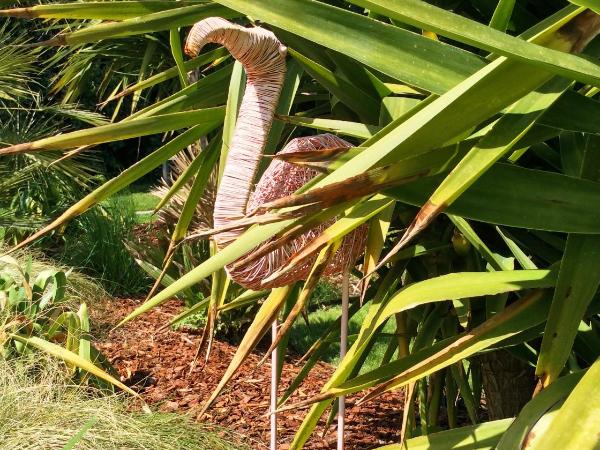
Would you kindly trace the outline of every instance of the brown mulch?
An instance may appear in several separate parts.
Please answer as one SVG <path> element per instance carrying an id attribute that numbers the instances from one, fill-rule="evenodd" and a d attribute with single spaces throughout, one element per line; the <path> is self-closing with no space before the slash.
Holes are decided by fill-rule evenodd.
<path id="1" fill-rule="evenodd" d="M 122 380 L 139 391 L 148 403 L 153 404 L 163 411 L 188 412 L 197 416 L 202 405 L 219 382 L 234 354 L 236 346 L 215 340 L 209 363 L 203 367 L 199 363 L 190 374 L 190 366 L 201 337 L 197 332 L 175 331 L 168 329 L 156 331 L 181 309 L 181 304 L 173 300 L 114 331 L 107 331 L 129 312 L 139 305 L 139 301 L 126 299 L 107 302 L 91 313 L 98 338 L 96 345 L 108 358 L 121 375 Z M 205 415 L 197 419 L 225 427 L 244 437 L 252 449 L 267 449 L 269 441 L 269 420 L 266 414 L 268 410 L 270 378 L 270 366 L 268 362 L 257 368 L 257 364 L 262 355 L 256 351 L 246 361 L 237 375 Z M 402 399 L 400 393 L 388 393 L 376 401 L 357 407 L 355 403 L 358 397 L 352 396 L 347 399 L 346 420 L 347 450 L 366 450 L 397 441 L 401 419 Z M 295 402 L 319 391 L 333 371 L 332 365 L 318 363 L 291 400 Z M 307 410 L 281 412 L 278 421 L 278 437 L 281 450 L 287 449 Z M 325 433 L 323 420 L 304 448 L 311 449 L 336 449 L 336 429 L 335 422 Z M 298 358 L 288 357 L 284 366 L 280 394 L 289 384 L 302 367 L 296 364 Z"/>

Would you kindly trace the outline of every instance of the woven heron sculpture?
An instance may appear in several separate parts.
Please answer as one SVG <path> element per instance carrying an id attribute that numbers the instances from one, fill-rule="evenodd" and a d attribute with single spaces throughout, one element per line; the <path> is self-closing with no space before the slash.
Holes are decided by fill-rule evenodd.
<path id="1" fill-rule="evenodd" d="M 258 27 L 245 28 L 220 18 L 208 18 L 195 24 L 187 37 L 185 52 L 191 57 L 197 56 L 205 44 L 212 43 L 221 44 L 242 64 L 247 75 L 246 86 L 226 162 L 216 197 L 213 215 L 215 229 L 228 230 L 217 233 L 214 238 L 218 248 L 222 249 L 242 234 L 245 228 L 229 229 L 233 223 L 265 203 L 292 194 L 318 173 L 314 170 L 279 160 L 273 160 L 254 188 L 254 183 L 274 117 L 275 110 L 284 80 L 286 65 L 286 48 L 272 32 Z M 289 259 L 319 235 L 326 228 L 324 224 L 311 230 L 259 258 L 242 265 L 232 265 L 226 268 L 232 280 L 249 289 L 259 289 L 279 287 L 307 278 L 316 256 L 300 265 L 294 270 L 267 282 L 263 281 L 286 264 Z M 346 236 L 337 252 L 333 255 L 324 271 L 324 275 L 343 274 L 341 352 L 345 353 L 347 336 L 348 280 L 349 270 L 363 250 L 366 236 L 365 229 L 361 228 Z M 316 136 L 295 138 L 280 153 L 302 152 L 330 148 L 348 148 L 352 145 L 330 133 Z M 275 415 L 277 392 L 277 355 L 274 349 L 272 356 L 271 393 L 271 450 L 275 449 L 277 440 Z M 344 412 L 344 401 L 342 397 L 338 414 L 338 448 L 343 448 Z M 277 332 L 277 325 L 274 321 L 272 332 L 274 338 Z"/>

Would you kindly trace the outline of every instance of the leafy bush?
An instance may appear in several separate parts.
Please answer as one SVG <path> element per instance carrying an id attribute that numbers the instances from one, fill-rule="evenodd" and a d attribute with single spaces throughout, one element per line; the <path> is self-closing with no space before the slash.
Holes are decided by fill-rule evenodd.
<path id="1" fill-rule="evenodd" d="M 78 381 L 110 389 L 115 385 L 128 390 L 115 379 L 116 372 L 104 357 L 91 343 L 90 326 L 90 319 L 85 301 L 93 303 L 106 293 L 97 284 L 74 272 L 44 261 L 38 255 L 19 252 L 14 256 L 0 256 L 0 358 L 9 359 L 21 355 L 28 355 L 39 349 L 66 362 L 73 381 Z"/>
<path id="2" fill-rule="evenodd" d="M 140 268 L 126 246 L 126 241 L 133 241 L 137 239 L 137 223 L 135 211 L 131 200 L 127 198 L 115 198 L 77 218 L 67 230 L 64 236 L 64 247 L 58 257 L 62 263 L 76 267 L 99 279 L 107 291 L 113 295 L 135 295 L 148 289 L 150 285 L 150 280 Z"/>
<path id="3" fill-rule="evenodd" d="M 61 449 L 72 439 L 77 444 L 74 448 L 82 450 L 137 450 L 142 449 L 165 450 L 230 450 L 247 448 L 241 441 L 240 437 L 236 435 L 236 444 L 227 441 L 234 437 L 220 428 L 196 424 L 188 416 L 176 414 L 132 412 L 122 396 L 110 395 L 91 388 L 74 386 L 65 376 L 64 367 L 57 361 L 37 354 L 27 358 L 19 358 L 8 361 L 0 358 L 0 447 L 4 450 L 16 450 L 25 448 L 48 449 Z"/>

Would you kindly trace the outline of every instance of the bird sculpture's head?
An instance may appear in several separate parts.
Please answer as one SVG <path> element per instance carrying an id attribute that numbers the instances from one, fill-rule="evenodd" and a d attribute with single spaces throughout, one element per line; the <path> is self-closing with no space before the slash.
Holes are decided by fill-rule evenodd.
<path id="1" fill-rule="evenodd" d="M 207 43 L 217 43 L 226 47 L 235 59 L 241 62 L 249 77 L 267 74 L 285 64 L 287 49 L 271 31 L 259 27 L 251 28 L 245 28 L 221 18 L 215 17 L 202 20 L 193 26 L 187 38 L 185 46 L 185 53 L 191 57 L 196 57 Z"/>

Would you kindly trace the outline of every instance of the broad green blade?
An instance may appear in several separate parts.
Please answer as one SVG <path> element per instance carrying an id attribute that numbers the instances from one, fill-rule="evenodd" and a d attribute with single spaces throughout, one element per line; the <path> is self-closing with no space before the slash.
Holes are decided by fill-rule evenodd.
<path id="1" fill-rule="evenodd" d="M 482 350 L 544 322 L 550 303 L 550 297 L 539 290 L 535 290 L 473 329 L 456 336 L 437 342 L 432 346 L 359 376 L 325 392 L 324 396 L 337 396 L 365 390 L 375 385 L 379 385 L 360 401 L 370 400 L 389 390 L 396 389 L 473 355 Z"/>
<path id="2" fill-rule="evenodd" d="M 471 53 L 441 43 L 397 27 L 385 24 L 376 20 L 319 2 L 307 0 L 274 0 L 254 2 L 243 0 L 218 0 L 223 5 L 334 50 L 395 78 L 428 91 L 440 94 L 451 88 L 484 65 L 484 61 Z M 424 54 L 428 55 L 427 59 L 422 58 Z"/>
<path id="3" fill-rule="evenodd" d="M 600 2 L 597 0 L 568 0 L 573 4 L 585 7 L 587 7 L 600 14 Z"/>
<path id="4" fill-rule="evenodd" d="M 490 249 L 485 243 L 477 234 L 468 221 L 461 217 L 452 215 L 447 215 L 457 228 L 475 249 L 490 265 L 493 270 L 502 271 L 506 271 L 513 270 L 513 266 L 507 263 L 505 258 L 491 251 Z"/>
<path id="5" fill-rule="evenodd" d="M 197 2 L 180 1 L 176 3 L 169 0 L 146 0 L 136 1 L 128 0 L 126 1 L 120 1 L 117 7 L 109 2 L 95 2 L 35 5 L 31 7 L 17 8 L 0 11 L 0 17 L 40 18 L 49 19 L 87 19 L 112 20 L 116 21 L 134 18 L 148 14 L 191 5 L 197 4 Z"/>
<path id="6" fill-rule="evenodd" d="M 261 299 L 265 297 L 269 294 L 269 290 L 258 291 L 246 290 L 236 298 L 224 304 L 220 309 L 221 312 L 224 312 L 232 310 L 243 307 L 256 302 Z"/>
<path id="7" fill-rule="evenodd" d="M 438 214 L 449 206 L 462 194 L 484 173 L 496 162 L 514 148 L 521 139 L 531 128 L 544 111 L 551 106 L 571 83 L 567 80 L 555 78 L 536 91 L 532 92 L 517 102 L 498 120 L 487 134 L 467 154 L 452 170 L 421 209 L 398 244 L 391 252 L 395 251 L 408 243 L 411 239 L 425 228 Z"/>
<path id="8" fill-rule="evenodd" d="M 570 234 L 567 240 L 567 246 L 561 263 L 559 276 L 551 310 L 548 319 L 545 330 L 536 371 L 536 375 L 542 378 L 542 382 L 545 386 L 553 382 L 560 374 L 571 352 L 579 324 L 589 304 L 595 295 L 600 283 L 600 235 L 578 235 Z"/>
<path id="9" fill-rule="evenodd" d="M 600 234 L 600 210 L 588 206 L 600 203 L 600 184 L 555 173 L 522 168 L 513 165 L 497 163 L 484 174 L 460 197 L 447 209 L 448 213 L 475 220 L 494 224 L 539 230 L 596 234 Z M 435 176 L 418 180 L 410 184 L 386 190 L 387 194 L 401 201 L 417 206 L 422 206 L 443 177 Z M 557 203 L 561 205 L 560 209 L 556 207 Z"/>
<path id="10" fill-rule="evenodd" d="M 552 127 L 562 131 L 574 131 L 600 134 L 600 125 L 595 119 L 600 113 L 600 102 L 591 98 L 587 97 L 572 90 L 568 90 L 545 112 L 538 122 L 541 125 Z"/>
<path id="11" fill-rule="evenodd" d="M 187 6 L 128 19 L 118 22 L 102 23 L 86 27 L 70 33 L 60 34 L 50 40 L 42 42 L 38 45 L 74 45 L 100 41 L 105 39 L 118 38 L 140 34 L 150 33 L 191 25 L 200 20 L 209 17 L 236 18 L 239 14 L 216 4 Z"/>
<path id="12" fill-rule="evenodd" d="M 169 30 L 171 52 L 176 64 L 181 85 L 182 89 L 190 85 L 188 78 L 187 72 L 184 63 L 183 49 L 181 43 L 180 29 L 176 27 Z"/>
<path id="13" fill-rule="evenodd" d="M 568 396 L 582 378 L 586 371 L 580 371 L 560 378 L 553 384 L 536 395 L 532 400 L 527 403 L 502 437 L 495 450 L 510 450 L 523 448 L 525 442 L 529 433 L 544 414 L 557 404 Z"/>
<path id="14" fill-rule="evenodd" d="M 298 61 L 307 72 L 324 87 L 343 103 L 358 114 L 362 121 L 366 123 L 376 123 L 379 115 L 379 102 L 345 79 L 336 75 L 336 74 L 292 49 L 288 49 L 288 53 L 297 61 Z"/>
<path id="15" fill-rule="evenodd" d="M 26 345 L 30 345 L 64 361 L 66 363 L 80 368 L 93 375 L 98 377 L 138 398 L 143 401 L 140 396 L 128 387 L 89 361 L 70 351 L 62 347 L 35 336 L 27 338 L 16 335 L 11 335 L 12 338 Z"/>
<path id="16" fill-rule="evenodd" d="M 461 427 L 456 429 L 449 430 L 409 439 L 403 444 L 393 444 L 379 447 L 375 450 L 493 450 L 505 431 L 506 431 L 514 419 L 511 418 L 487 422 L 477 425 Z"/>
<path id="17" fill-rule="evenodd" d="M 593 62 L 573 55 L 569 55 L 528 42 L 518 37 L 514 37 L 467 18 L 419 0 L 349 0 L 354 3 L 381 14 L 419 28 L 430 31 L 463 43 L 536 66 L 549 72 L 569 78 L 596 85 L 600 84 L 600 66 Z M 579 8 L 573 15 L 583 12 L 584 8 Z"/>
<path id="18" fill-rule="evenodd" d="M 364 144 L 370 150 L 361 152 L 315 185 L 317 187 L 359 174 L 372 167 L 390 164 L 409 155 L 417 155 L 442 146 L 472 129 L 476 125 L 540 86 L 550 75 L 542 70 L 517 61 L 500 57 L 437 99 L 420 102 L 418 111 L 408 119 L 397 119 Z M 553 22 L 539 33 L 537 38 L 545 38 L 553 42 L 563 42 L 556 35 Z M 483 97 L 486 101 L 480 102 Z"/>
<path id="19" fill-rule="evenodd" d="M 600 428 L 600 392 L 597 387 L 600 382 L 600 359 L 590 367 L 554 417 L 545 431 L 528 449 L 533 450 L 539 450 L 552 448 L 570 450 L 596 450 L 600 445 L 600 437 L 597 432 Z"/>
<path id="20" fill-rule="evenodd" d="M 537 292 L 493 317 L 480 327 L 480 333 L 469 332 L 469 337 L 461 340 L 460 351 L 458 347 L 449 354 L 446 348 L 454 338 L 436 344 L 418 353 L 413 354 L 368 373 L 346 383 L 346 379 L 357 360 L 367 347 L 377 329 L 390 317 L 394 314 L 423 304 L 457 298 L 477 297 L 535 287 L 548 287 L 554 285 L 556 274 L 547 270 L 527 271 L 456 273 L 434 278 L 409 285 L 383 304 L 374 301 L 365 319 L 358 337 L 323 389 L 311 402 L 324 398 L 359 391 L 390 378 L 399 373 L 404 373 L 404 377 L 395 379 L 385 384 L 381 389 L 385 389 L 405 384 L 449 365 L 494 343 L 511 336 L 521 331 L 522 321 L 534 319 L 534 326 L 544 320 L 544 315 L 532 318 L 531 314 L 519 314 L 523 309 L 527 310 L 544 307 L 548 308 L 548 302 L 541 302 L 542 296 Z M 297 445 L 299 449 L 309 436 L 330 400 L 324 400 L 313 406 L 296 435 L 292 446 Z M 397 364 L 402 364 L 402 370 L 398 370 Z M 520 322 L 515 317 L 524 318 Z M 486 335 L 492 333 L 492 337 Z"/>
<path id="21" fill-rule="evenodd" d="M 186 310 L 180 313 L 174 317 L 169 321 L 168 326 L 174 326 L 189 317 L 193 315 L 201 312 L 207 309 L 210 301 L 210 297 L 207 297 Z"/>
<path id="22" fill-rule="evenodd" d="M 494 295 L 502 293 L 534 288 L 542 288 L 553 287 L 556 281 L 556 273 L 549 270 L 515 270 L 511 271 L 451 273 L 406 286 L 387 302 L 386 306 L 379 312 L 379 317 L 374 327 L 381 325 L 390 317 L 396 313 L 408 310 L 426 303 L 451 299 L 469 298 L 485 295 Z"/>
<path id="23" fill-rule="evenodd" d="M 507 236 L 499 227 L 495 227 L 497 231 L 515 258 L 519 263 L 523 269 L 536 269 L 538 268 L 532 261 L 530 257 L 525 254 L 525 253 L 518 245 L 515 241 Z"/>
<path id="24" fill-rule="evenodd" d="M 545 329 L 535 374 L 541 377 L 544 387 L 551 383 L 558 377 L 569 357 L 580 323 L 600 284 L 600 235 L 580 235 L 570 234 L 568 238 L 561 262 L 559 275 L 551 309 Z M 576 135 L 568 136 L 564 138 L 571 146 L 561 140 L 562 151 L 571 153 L 573 170 L 564 172 L 586 179 L 600 180 L 600 139 L 596 136 L 581 137 Z"/>
<path id="25" fill-rule="evenodd" d="M 505 33 L 509 24 L 510 20 L 515 4 L 516 0 L 499 0 L 489 24 L 490 27 Z"/>
<path id="26" fill-rule="evenodd" d="M 344 135 L 361 139 L 367 139 L 373 136 L 376 132 L 380 130 L 380 127 L 361 123 L 329 119 L 312 118 L 297 116 L 276 116 L 276 119 L 291 124 L 315 129 L 332 133 Z"/>
<path id="27" fill-rule="evenodd" d="M 224 115 L 224 108 L 220 107 L 176 113 L 160 115 L 86 129 L 76 131 L 42 139 L 33 142 L 0 149 L 0 155 L 49 150 L 60 150 L 138 137 L 204 124 L 213 129 L 222 122 Z"/>

